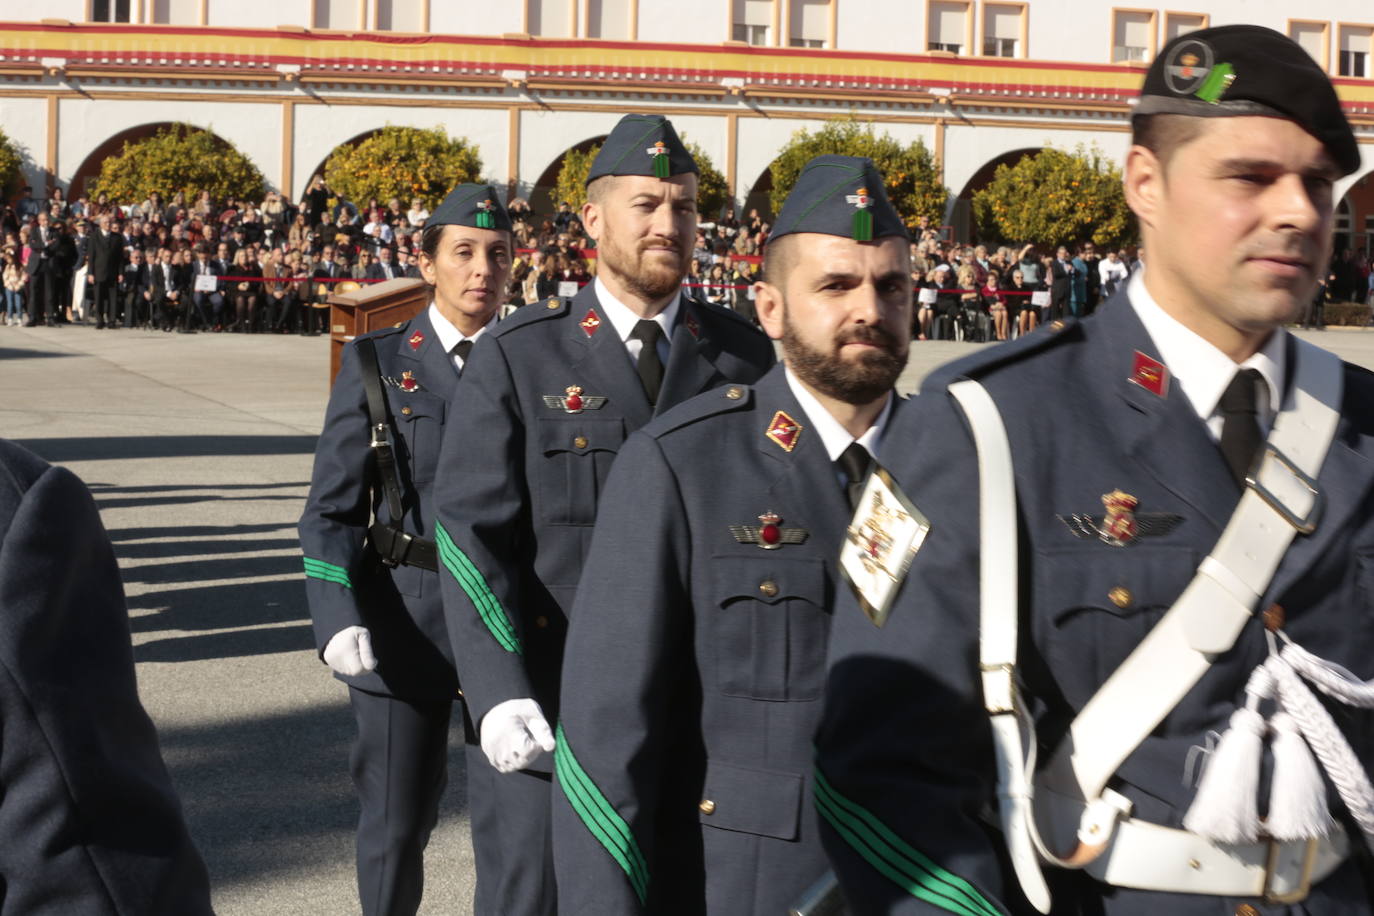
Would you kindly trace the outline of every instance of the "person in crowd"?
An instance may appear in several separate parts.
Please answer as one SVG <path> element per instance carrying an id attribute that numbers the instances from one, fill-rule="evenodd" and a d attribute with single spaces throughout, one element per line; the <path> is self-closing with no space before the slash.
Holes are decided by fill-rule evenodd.
<path id="1" fill-rule="evenodd" d="M 1102 259 L 1098 254 L 1095 244 L 1091 241 L 1084 241 L 1080 247 L 1079 258 L 1083 265 L 1082 271 L 1085 282 L 1085 299 L 1084 316 L 1092 314 L 1101 300 L 1101 276 L 1099 268 Z"/>
<path id="2" fill-rule="evenodd" d="M 412 199 L 410 208 L 407 212 L 407 219 L 410 225 L 415 227 L 419 227 L 423 226 L 430 216 L 430 212 L 425 208 L 421 199 L 417 197 Z"/>
<path id="3" fill-rule="evenodd" d="M 377 250 L 377 259 L 374 263 L 370 264 L 366 275 L 367 279 L 378 281 L 385 281 L 401 277 L 404 269 L 395 262 L 393 249 L 386 246 L 380 246 Z"/>
<path id="4" fill-rule="evenodd" d="M 140 247 L 133 247 L 128 252 L 128 262 L 124 265 L 119 278 L 119 289 L 123 314 L 123 328 L 128 329 L 140 327 L 147 322 L 151 311 L 151 289 L 148 266 L 144 261 L 144 250 Z"/>
<path id="5" fill-rule="evenodd" d="M 1105 258 L 1099 262 L 1098 269 L 1100 280 L 1100 289 L 1103 303 L 1112 298 L 1123 286 L 1129 275 L 1129 271 L 1118 250 L 1109 250 Z"/>
<path id="6" fill-rule="evenodd" d="M 88 244 L 88 267 L 86 281 L 92 288 L 91 298 L 97 329 L 113 328 L 118 307 L 118 286 L 124 258 L 123 237 L 110 214 L 102 213 L 96 220 L 96 228 Z"/>
<path id="7" fill-rule="evenodd" d="M 5 307 L 5 326 L 18 326 L 22 324 L 24 308 L 24 299 L 25 285 L 23 268 L 18 248 L 7 245 L 0 256 L 3 260 L 2 278 Z"/>
<path id="8" fill-rule="evenodd" d="M 27 300 L 29 304 L 29 320 L 27 326 L 37 326 L 40 313 L 46 326 L 56 326 L 56 311 L 61 279 L 62 232 L 59 224 L 54 223 L 47 212 L 39 212 L 29 238 L 30 253 L 25 261 L 25 268 L 29 286 Z"/>
<path id="9" fill-rule="evenodd" d="M 1024 270 L 1019 266 L 1011 271 L 1011 280 L 1007 287 L 1007 298 L 1009 305 L 1009 316 L 1014 308 L 1018 336 L 1023 336 L 1036 329 L 1039 323 L 1039 310 L 1033 303 L 1032 298 L 1037 289 L 1035 285 L 1026 282 Z"/>
<path id="10" fill-rule="evenodd" d="M 356 280 L 365 280 L 371 278 L 371 268 L 374 261 L 374 252 L 365 247 L 358 251 L 357 258 L 350 271 L 352 278 Z"/>
<path id="11" fill-rule="evenodd" d="M 1047 319 L 1057 319 L 1073 313 L 1071 303 L 1074 286 L 1077 275 L 1077 268 L 1073 263 L 1067 246 L 1059 245 L 1053 259 L 1047 258 L 1045 262 L 1048 269 L 1043 275 L 1051 293 L 1050 309 Z"/>
<path id="12" fill-rule="evenodd" d="M 958 289 L 958 307 L 955 317 L 956 323 L 961 330 L 964 340 L 981 342 L 989 339 L 990 317 L 982 297 L 976 271 L 971 259 L 959 265 L 956 274 L 956 285 Z"/>
<path id="13" fill-rule="evenodd" d="M 184 300 L 184 279 L 181 267 L 176 261 L 177 255 L 170 249 L 164 247 L 157 251 L 157 261 L 149 266 L 149 287 L 150 321 L 153 327 L 169 333 L 178 325 Z"/>
<path id="14" fill-rule="evenodd" d="M 1009 314 L 1007 304 L 1007 297 L 1000 288 L 1000 273 L 993 269 L 988 271 L 984 284 L 980 292 L 984 306 L 990 316 L 996 341 L 1007 341 L 1009 334 Z"/>
<path id="15" fill-rule="evenodd" d="M 1041 263 L 1034 244 L 1027 244 L 1022 247 L 1017 257 L 1017 261 L 1027 284 L 1035 286 L 1041 282 Z"/>
<path id="16" fill-rule="evenodd" d="M 262 276 L 262 271 L 254 259 L 250 258 L 250 249 L 240 248 L 235 254 L 228 273 L 236 279 L 229 281 L 230 301 L 233 311 L 234 319 L 228 330 L 237 333 L 249 333 L 253 330 L 262 298 L 262 283 L 258 282 Z"/>
<path id="17" fill-rule="evenodd" d="M 192 303 L 195 317 L 204 329 L 219 329 L 225 305 L 223 285 L 217 281 L 212 289 L 197 288 L 203 284 L 208 286 L 208 281 L 198 281 L 203 277 L 222 277 L 224 273 L 215 260 L 210 258 L 208 245 L 203 242 L 194 247 L 194 262 L 192 266 Z M 192 331 L 191 313 L 185 316 L 184 329 Z"/>

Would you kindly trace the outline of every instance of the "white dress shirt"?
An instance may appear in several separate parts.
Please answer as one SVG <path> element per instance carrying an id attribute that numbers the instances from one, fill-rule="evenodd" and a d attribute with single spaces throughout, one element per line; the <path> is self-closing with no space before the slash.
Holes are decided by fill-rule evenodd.
<path id="1" fill-rule="evenodd" d="M 833 465 L 850 445 L 856 442 L 865 447 L 870 455 L 876 458 L 883 434 L 891 413 L 895 395 L 890 391 L 884 406 L 871 426 L 857 440 L 843 426 L 795 376 L 788 366 L 785 370 L 786 381 L 793 395 L 798 402 L 815 432 L 820 438 L 828 456 Z M 848 481 L 837 466 L 835 472 L 837 483 L 844 484 Z"/>
<path id="2" fill-rule="evenodd" d="M 428 317 L 445 352 L 449 354 L 455 367 L 461 374 L 466 361 L 453 350 L 462 340 L 471 340 L 475 342 L 491 327 L 498 321 L 494 314 L 489 322 L 469 337 L 457 329 L 441 312 L 435 304 L 431 303 L 428 309 Z"/>
<path id="3" fill-rule="evenodd" d="M 642 341 L 629 338 L 641 317 L 610 293 L 599 277 L 594 281 L 596 295 L 605 312 L 607 318 L 626 347 L 632 362 L 637 363 L 643 345 Z M 659 314 L 650 319 L 658 323 L 663 331 L 663 336 L 658 343 L 658 350 L 661 362 L 667 367 L 674 325 L 681 301 L 680 292 Z"/>

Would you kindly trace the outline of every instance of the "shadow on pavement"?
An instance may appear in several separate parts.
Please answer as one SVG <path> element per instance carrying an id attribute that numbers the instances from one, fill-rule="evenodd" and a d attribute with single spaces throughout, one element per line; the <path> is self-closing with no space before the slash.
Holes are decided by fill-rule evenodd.
<path id="1" fill-rule="evenodd" d="M 208 539 L 202 540 L 183 540 L 172 543 L 163 542 L 142 544 L 122 543 L 116 552 L 121 559 L 175 559 L 181 556 L 197 556 L 213 554 L 250 553 L 287 549 L 299 552 L 299 541 L 296 536 L 275 538 L 223 540 Z M 158 535 L 150 533 L 142 537 L 153 537 Z M 130 575 L 125 575 L 125 581 L 130 581 Z M 182 533 L 187 529 L 176 529 Z"/>
<path id="2" fill-rule="evenodd" d="M 282 435 L 274 436 L 219 435 L 215 436 L 123 436 L 68 438 L 31 438 L 15 440 L 53 464 L 88 460 L 138 459 L 186 457 L 264 456 L 268 455 L 313 454 L 318 437 L 311 435 Z"/>
<path id="3" fill-rule="evenodd" d="M 8 347 L 0 347 L 0 360 L 17 360 L 39 358 L 68 357 L 78 355 L 70 352 L 33 350 Z"/>
<path id="4" fill-rule="evenodd" d="M 205 653 L 191 648 L 193 641 L 202 638 L 196 631 L 219 631 L 272 624 L 305 623 L 309 618 L 304 589 L 304 578 L 299 559 L 271 558 L 276 563 L 289 562 L 292 578 L 265 582 L 189 585 L 185 587 L 164 589 L 128 596 L 127 603 L 131 612 L 153 610 L 157 612 L 133 616 L 130 622 L 133 633 L 153 633 L 164 630 L 189 631 L 190 635 L 180 636 L 175 639 L 187 645 L 186 658 L 162 657 L 161 661 L 189 660 L 207 657 Z M 312 642 L 306 637 L 296 648 L 308 648 Z M 140 647 L 135 647 L 136 660 L 142 661 Z M 123 572 L 126 577 L 138 569 Z"/>
<path id="5" fill-rule="evenodd" d="M 164 527 L 147 526 L 141 527 L 107 528 L 107 532 L 112 542 L 118 543 L 126 541 L 165 537 L 176 535 L 184 537 L 211 537 L 234 533 L 241 534 L 278 532 L 288 530 L 294 531 L 295 524 L 294 519 L 289 523 L 270 523 L 247 525 L 237 525 L 230 527 L 205 525 L 180 527 L 170 530 Z M 117 553 L 123 556 L 123 548 L 116 548 Z"/>
<path id="6" fill-rule="evenodd" d="M 304 505 L 304 495 L 264 495 L 222 496 L 211 494 L 195 494 L 183 496 L 170 496 L 154 498 L 133 497 L 126 499 L 107 499 L 96 495 L 95 501 L 98 508 L 105 510 L 109 509 L 164 505 L 181 505 L 208 502 L 263 501 L 295 500 Z"/>
<path id="7" fill-rule="evenodd" d="M 311 624 L 305 623 L 298 626 L 259 628 L 160 639 L 142 643 L 134 648 L 135 662 L 183 662 L 304 651 L 314 652 L 314 640 Z"/>

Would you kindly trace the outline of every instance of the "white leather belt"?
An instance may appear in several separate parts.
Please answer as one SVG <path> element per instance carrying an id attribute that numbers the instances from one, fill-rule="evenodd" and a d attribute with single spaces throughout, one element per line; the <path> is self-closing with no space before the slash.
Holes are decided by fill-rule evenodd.
<path id="1" fill-rule="evenodd" d="M 1084 867 L 1086 872 L 1108 885 L 1137 889 L 1207 895 L 1262 898 L 1272 904 L 1296 903 L 1306 898 L 1312 886 L 1325 879 L 1344 862 L 1349 852 L 1348 836 L 1339 828 L 1326 839 L 1283 843 L 1273 841 L 1235 846 L 1220 846 L 1189 832 L 1126 818 L 1119 822 L 1107 851 Z"/>

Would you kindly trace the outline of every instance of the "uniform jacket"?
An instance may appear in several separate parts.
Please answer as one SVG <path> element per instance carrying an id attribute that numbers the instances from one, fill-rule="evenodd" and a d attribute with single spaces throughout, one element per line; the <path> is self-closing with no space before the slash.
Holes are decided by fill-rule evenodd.
<path id="1" fill-rule="evenodd" d="M 0 734 L 0 912 L 41 916 L 65 914 L 137 916 L 154 913 L 211 914 L 207 870 L 188 835 L 181 808 L 160 754 L 157 735 L 137 695 L 128 616 L 116 561 L 89 492 L 75 476 L 8 442 L 0 441 Z M 79 558 L 80 575 L 72 575 L 72 558 Z"/>
<path id="2" fill-rule="evenodd" d="M 581 915 L 622 913 L 783 914 L 827 868 L 811 801 L 812 737 L 819 718 L 832 604 L 837 587 L 835 563 L 850 513 L 832 461 L 794 397 L 779 364 L 752 389 L 729 385 L 701 395 L 661 417 L 631 437 L 611 473 L 573 610 L 565 659 L 562 707 L 554 801 L 554 847 L 562 912 Z M 805 531 L 805 541 L 769 549 L 737 539 L 731 526 L 759 528 L 764 514 L 778 514 L 783 531 Z M 766 434 L 780 411 L 802 428 L 790 451 Z M 595 827 L 601 817 L 622 818 L 629 834 L 618 846 Z"/>
<path id="3" fill-rule="evenodd" d="M 1020 674 L 1045 761 L 1073 717 L 1178 598 L 1228 521 L 1241 495 L 1214 440 L 1176 383 L 1162 397 L 1131 381 L 1136 350 L 1156 360 L 1160 355 L 1123 293 L 1082 323 L 1058 322 L 1033 335 L 954 365 L 927 383 L 918 404 L 885 432 L 885 465 L 931 526 L 881 630 L 869 623 L 846 592 L 836 610 L 826 716 L 818 735 L 819 803 L 836 831 L 825 831 L 827 846 L 856 912 L 942 912 L 930 899 L 968 898 L 958 883 L 967 880 L 995 912 L 1016 905 L 1018 882 L 997 860 L 1002 841 L 980 816 L 995 809 L 993 755 L 978 673 L 978 484 L 976 451 L 946 384 L 960 375 L 979 379 L 995 399 L 1007 428 L 1014 460 L 1021 531 L 1018 556 L 991 560 L 1019 564 L 1021 577 Z M 1288 633 L 1297 643 L 1367 679 L 1374 673 L 1374 393 L 1374 375 L 1346 365 L 1342 418 L 1319 478 L 1326 506 L 1316 533 L 1295 540 L 1257 609 L 1282 604 Z M 1185 774 L 1190 747 L 1208 745 L 1207 733 L 1224 731 L 1253 669 L 1267 657 L 1265 634 L 1257 613 L 1237 640 L 1118 771 L 1112 786 L 1133 802 L 1135 818 L 1178 827 L 1195 793 Z M 1058 913 L 1228 915 L 1239 911 L 1236 899 L 1105 888 L 1084 873 L 1049 870 Z M 1168 533 L 1138 536 L 1124 547 L 1074 536 L 1063 519 L 1077 513 L 1104 517 L 1102 495 L 1120 489 L 1138 498 L 1136 514 L 1171 513 L 1180 519 Z M 1292 909 L 1246 900 L 1260 914 L 1301 913 L 1340 916 L 1371 911 L 1352 859 Z M 1337 717 L 1367 769 L 1374 761 L 1374 715 L 1343 708 Z M 901 888 L 872 864 L 884 853 L 917 877 Z M 845 839 L 879 832 L 892 831 L 865 852 Z"/>
<path id="4" fill-rule="evenodd" d="M 473 350 L 468 371 L 473 390 L 463 399 L 445 433 L 442 467 L 435 488 L 446 615 L 473 720 L 477 723 L 496 702 L 535 696 L 553 721 L 566 622 L 595 520 L 597 501 L 611 464 L 628 434 L 671 406 L 726 381 L 753 382 L 775 361 L 771 342 L 728 310 L 684 298 L 656 408 L 651 406 L 626 349 L 598 304 L 592 284 L 574 299 L 554 298 L 521 308 L 482 338 Z M 581 386 L 583 398 L 605 398 L 604 402 L 588 401 L 579 414 L 547 403 L 545 397 L 565 397 L 570 386 Z"/>
<path id="5" fill-rule="evenodd" d="M 298 528 L 305 558 L 307 593 L 319 653 L 339 630 L 355 625 L 369 628 L 379 668 L 361 677 L 341 677 L 346 683 L 374 693 L 418 699 L 452 699 L 457 689 L 452 652 L 444 622 L 438 576 L 433 572 L 405 564 L 387 570 L 364 540 L 374 512 L 383 522 L 392 520 L 370 446 L 370 423 L 355 342 L 346 347 L 317 448 L 310 491 Z M 442 433 L 458 384 L 458 373 L 434 332 L 426 309 L 403 325 L 372 334 L 382 374 L 395 382 L 382 385 L 391 417 L 391 435 L 405 511 L 401 526 L 415 537 L 433 539 L 432 493 Z M 403 390 L 407 372 L 419 387 L 412 392 Z"/>

